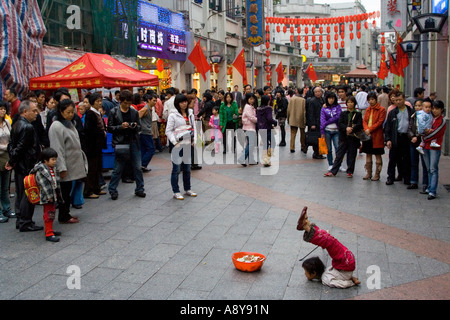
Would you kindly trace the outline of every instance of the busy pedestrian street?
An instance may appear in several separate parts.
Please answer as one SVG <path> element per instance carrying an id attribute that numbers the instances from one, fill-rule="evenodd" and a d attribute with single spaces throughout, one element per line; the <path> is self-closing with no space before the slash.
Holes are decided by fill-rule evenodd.
<path id="1" fill-rule="evenodd" d="M 436 200 L 430 201 L 416 190 L 408 190 L 402 182 L 386 185 L 386 170 L 379 181 L 364 180 L 364 155 L 357 155 L 354 177 L 350 179 L 342 171 L 332 178 L 322 177 L 328 168 L 326 160 L 312 159 L 312 149 L 305 156 L 298 148 L 294 154 L 284 147 L 276 147 L 275 154 L 279 154 L 277 173 L 263 176 L 261 164 L 244 167 L 239 164 L 225 164 L 203 165 L 201 170 L 192 171 L 192 189 L 198 193 L 198 197 L 186 197 L 182 202 L 173 198 L 170 183 L 171 162 L 168 150 L 155 155 L 151 163 L 151 172 L 144 174 L 147 197 L 141 198 L 134 196 L 134 184 L 119 184 L 119 199 L 115 201 L 106 195 L 96 199 L 87 199 L 82 209 L 70 211 L 81 222 L 74 224 L 54 224 L 54 229 L 62 233 L 59 243 L 46 242 L 44 232 L 17 232 L 13 218 L 0 226 L 0 290 L 1 300 L 68 299 L 91 300 L 103 299 L 138 300 L 144 299 L 171 300 L 300 300 L 375 299 L 448 299 L 450 262 L 448 229 L 449 225 L 450 197 L 444 185 L 449 183 L 450 158 L 444 156 L 441 160 L 441 179 Z M 357 262 L 354 274 L 362 283 L 346 289 L 334 288 L 306 279 L 300 260 L 317 247 L 303 240 L 303 232 L 295 229 L 304 205 L 308 207 L 309 220 L 327 231 L 354 253 Z M 267 257 L 260 271 L 250 273 L 239 271 L 234 267 L 231 256 L 238 251 L 259 252 Z M 317 256 L 329 265 L 330 257 L 326 250 L 319 248 L 308 257 Z M 41 206 L 36 206 L 34 218 L 36 225 L 42 225 Z"/>

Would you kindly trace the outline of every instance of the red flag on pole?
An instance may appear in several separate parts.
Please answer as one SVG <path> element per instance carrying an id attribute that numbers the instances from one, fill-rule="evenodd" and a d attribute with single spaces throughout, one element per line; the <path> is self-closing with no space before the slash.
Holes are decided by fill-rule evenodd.
<path id="1" fill-rule="evenodd" d="M 316 80 L 318 79 L 314 68 L 311 63 L 308 67 L 306 71 L 305 72 L 309 77 L 312 82 L 318 81 Z"/>
<path id="2" fill-rule="evenodd" d="M 386 66 L 386 61 L 382 59 L 380 64 L 380 68 L 378 74 L 378 78 L 382 79 L 383 80 L 387 77 L 388 73 L 387 64 Z"/>
<path id="3" fill-rule="evenodd" d="M 389 58 L 389 68 L 391 73 L 398 76 L 401 76 L 397 68 L 396 63 L 393 58 L 391 54 L 389 53 L 388 52 Z"/>
<path id="4" fill-rule="evenodd" d="M 197 69 L 197 70 L 203 77 L 204 81 L 206 81 L 206 73 L 210 70 L 210 66 L 202 50 L 200 45 L 200 41 L 198 41 L 188 58 L 194 65 Z"/>
<path id="5" fill-rule="evenodd" d="M 278 84 L 282 82 L 284 78 L 283 67 L 281 60 L 280 62 L 276 69 L 277 75 L 277 82 Z"/>
<path id="6" fill-rule="evenodd" d="M 243 48 L 242 50 L 237 56 L 234 61 L 232 65 L 237 69 L 242 76 L 243 78 L 243 85 L 244 85 L 248 84 L 247 77 L 247 73 L 245 59 L 245 52 Z"/>
<path id="7" fill-rule="evenodd" d="M 397 39 L 397 43 L 396 47 L 397 53 L 397 63 L 396 65 L 398 70 L 402 77 L 404 74 L 403 69 L 407 67 L 409 65 L 409 61 L 408 54 L 404 52 L 400 44 L 403 40 L 397 32 L 396 31 Z"/>

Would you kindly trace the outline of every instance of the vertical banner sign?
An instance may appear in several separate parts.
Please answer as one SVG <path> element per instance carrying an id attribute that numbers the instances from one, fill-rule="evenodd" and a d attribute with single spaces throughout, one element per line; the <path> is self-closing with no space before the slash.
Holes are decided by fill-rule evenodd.
<path id="1" fill-rule="evenodd" d="M 247 42 L 249 45 L 256 46 L 263 44 L 264 38 L 264 23 L 263 10 L 264 12 L 263 0 L 246 0 L 246 12 L 247 34 Z"/>
<path id="2" fill-rule="evenodd" d="M 405 32 L 408 24 L 407 13 L 407 0 L 381 0 L 381 19 L 380 32 Z"/>

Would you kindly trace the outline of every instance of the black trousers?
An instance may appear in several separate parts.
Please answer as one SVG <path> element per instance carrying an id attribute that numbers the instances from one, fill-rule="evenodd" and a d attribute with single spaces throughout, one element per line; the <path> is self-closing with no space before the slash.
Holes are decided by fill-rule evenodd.
<path id="1" fill-rule="evenodd" d="M 70 196 L 72 188 L 72 181 L 61 181 L 60 183 L 62 199 L 64 203 L 59 203 L 58 210 L 58 221 L 61 222 L 66 222 L 72 218 L 70 214 L 71 196 Z"/>
<path id="2" fill-rule="evenodd" d="M 410 140 L 406 133 L 398 133 L 397 138 L 397 144 L 391 147 L 389 154 L 389 161 L 387 171 L 388 176 L 388 180 L 395 181 L 395 170 L 397 166 L 399 174 L 402 177 L 405 184 L 409 184 L 411 175 L 411 167 L 410 144 Z"/>
<path id="3" fill-rule="evenodd" d="M 34 222 L 32 220 L 34 212 L 35 205 L 30 203 L 25 193 L 24 178 L 27 176 L 23 174 L 15 172 L 16 199 L 15 200 L 15 210 L 17 217 L 16 224 L 16 228 L 23 229 L 30 226 L 34 226 Z"/>
<path id="4" fill-rule="evenodd" d="M 355 163 L 358 150 L 360 144 L 359 140 L 351 139 L 344 140 L 346 141 L 340 140 L 338 146 L 338 147 L 332 169 L 330 171 L 335 175 L 337 174 L 342 163 L 344 157 L 347 153 L 347 173 L 354 174 Z"/>
<path id="5" fill-rule="evenodd" d="M 96 194 L 98 195 L 101 190 L 100 184 L 100 180 L 102 173 L 102 155 L 101 153 L 95 156 L 88 157 L 88 172 L 84 192 L 85 196 L 89 196 L 91 194 Z"/>

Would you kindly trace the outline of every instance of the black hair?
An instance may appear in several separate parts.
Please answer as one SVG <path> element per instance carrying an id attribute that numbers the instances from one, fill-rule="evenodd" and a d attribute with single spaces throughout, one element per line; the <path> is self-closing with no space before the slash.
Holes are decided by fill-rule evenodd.
<path id="1" fill-rule="evenodd" d="M 133 103 L 134 105 L 138 105 L 141 104 L 142 100 L 142 98 L 140 94 L 139 93 L 135 93 L 134 95 L 133 93 Z"/>
<path id="2" fill-rule="evenodd" d="M 371 98 L 375 99 L 376 100 L 377 100 L 377 96 L 376 92 L 372 91 L 370 92 L 369 92 L 367 96 L 367 100 L 369 100 Z"/>
<path id="3" fill-rule="evenodd" d="M 264 94 L 264 93 L 263 89 L 259 88 L 255 90 L 257 91 L 256 92 L 261 96 L 265 95 Z"/>
<path id="4" fill-rule="evenodd" d="M 43 163 L 43 161 L 47 161 L 51 158 L 57 158 L 58 156 L 57 152 L 52 148 L 48 147 L 44 149 L 43 149 L 40 154 L 40 159 Z"/>
<path id="5" fill-rule="evenodd" d="M 414 97 L 418 97 L 418 95 L 423 93 L 425 90 L 424 88 L 420 87 L 419 87 L 415 89 L 414 92 Z"/>
<path id="6" fill-rule="evenodd" d="M 72 100 L 68 99 L 64 99 L 59 102 L 57 106 L 57 109 L 59 112 L 60 113 L 64 112 L 68 107 L 73 106 L 75 109 L 75 104 Z"/>
<path id="7" fill-rule="evenodd" d="M 133 100 L 133 94 L 128 90 L 124 90 L 120 92 L 119 99 L 120 102 L 125 102 L 123 101 L 132 102 Z"/>
<path id="8" fill-rule="evenodd" d="M 185 101 L 188 102 L 186 95 L 182 94 L 177 94 L 175 97 L 174 102 L 174 106 L 181 115 L 182 111 L 181 113 L 180 103 Z M 186 109 L 186 113 L 188 114 L 188 112 Z"/>
<path id="9" fill-rule="evenodd" d="M 38 97 L 43 94 L 45 95 L 45 91 L 41 90 L 35 90 L 34 92 L 36 96 L 37 97 Z"/>
<path id="10" fill-rule="evenodd" d="M 9 111 L 9 105 L 6 101 L 2 100 L 0 100 L 0 108 L 5 108 L 6 112 L 7 115 Z"/>
<path id="11" fill-rule="evenodd" d="M 93 106 L 96 100 L 101 99 L 102 99 L 102 96 L 98 93 L 94 93 L 90 95 L 89 94 L 88 100 L 90 105 Z"/>
<path id="12" fill-rule="evenodd" d="M 214 110 L 217 110 L 219 112 L 220 111 L 220 107 L 216 105 L 215 106 L 214 105 L 212 109 Z"/>
<path id="13" fill-rule="evenodd" d="M 206 98 L 206 101 L 212 100 L 212 98 L 213 98 L 211 93 L 209 92 L 211 91 L 205 91 L 205 93 L 203 95 L 204 98 Z"/>
<path id="14" fill-rule="evenodd" d="M 232 104 L 234 100 L 233 94 L 230 92 L 226 92 L 224 96 L 224 103 L 227 104 L 227 97 L 230 96 L 231 98 L 230 104 Z"/>
<path id="15" fill-rule="evenodd" d="M 346 104 L 348 101 L 352 101 L 354 104 L 356 109 L 357 105 L 357 101 L 356 98 L 352 95 L 350 96 L 348 96 L 346 100 Z"/>
<path id="16" fill-rule="evenodd" d="M 338 104 L 338 99 L 335 93 L 331 91 L 327 91 L 324 98 L 326 106 L 328 107 L 333 106 Z M 333 98 L 334 100 L 333 104 L 330 105 L 328 101 L 328 98 Z"/>
<path id="17" fill-rule="evenodd" d="M 322 275 L 325 270 L 325 266 L 319 257 L 315 256 L 306 260 L 302 263 L 302 267 L 310 274 L 316 273 L 316 277 L 320 279 Z"/>
<path id="18" fill-rule="evenodd" d="M 10 93 L 10 94 L 14 94 L 14 96 L 17 96 L 17 93 L 15 89 L 11 88 L 9 89 L 8 89 Z"/>
<path id="19" fill-rule="evenodd" d="M 166 94 L 169 94 L 173 96 L 175 93 L 175 89 L 171 87 L 172 88 L 168 88 L 166 91 Z"/>
<path id="20" fill-rule="evenodd" d="M 254 99 L 253 107 L 256 108 L 258 107 L 258 100 L 254 94 L 252 93 L 247 93 L 245 96 L 245 100 L 244 98 L 245 104 L 248 104 L 249 99 L 253 97 Z"/>
<path id="21" fill-rule="evenodd" d="M 440 109 L 444 110 L 445 109 L 445 105 L 444 105 L 443 101 L 440 100 L 436 100 L 432 102 L 432 108 Z"/>
<path id="22" fill-rule="evenodd" d="M 270 97 L 269 95 L 262 95 L 261 98 L 261 106 L 268 106 L 271 98 Z"/>

